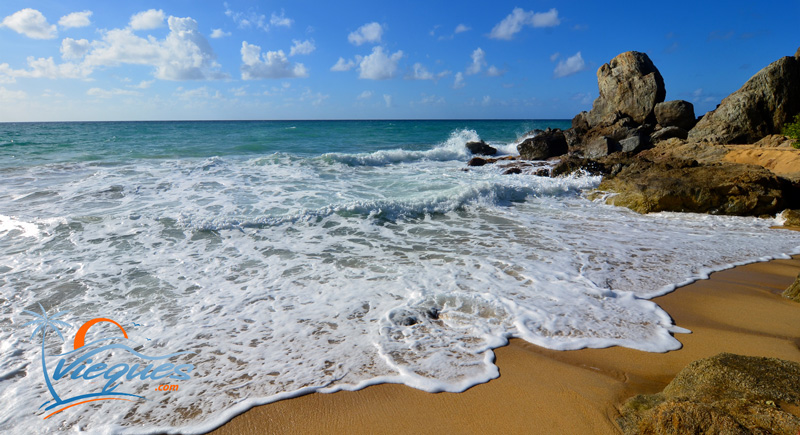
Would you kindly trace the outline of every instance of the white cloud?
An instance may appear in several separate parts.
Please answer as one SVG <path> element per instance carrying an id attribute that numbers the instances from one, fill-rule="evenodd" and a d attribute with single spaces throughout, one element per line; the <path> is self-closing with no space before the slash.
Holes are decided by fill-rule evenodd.
<path id="1" fill-rule="evenodd" d="M 352 60 L 345 60 L 344 58 L 340 57 L 335 65 L 331 67 L 330 71 L 335 71 L 339 72 L 348 71 L 356 67 L 356 63 Z"/>
<path id="2" fill-rule="evenodd" d="M 560 60 L 554 71 L 554 77 L 559 78 L 575 74 L 586 69 L 586 65 L 583 59 L 582 60 L 581 52 L 577 52 L 575 55 L 570 57 L 565 60 Z"/>
<path id="3" fill-rule="evenodd" d="M 318 93 L 313 93 L 308 87 L 304 92 L 299 99 L 301 102 L 310 101 L 313 106 L 320 106 L 324 101 L 330 97 L 330 95 L 317 92 Z"/>
<path id="4" fill-rule="evenodd" d="M 284 11 L 282 10 L 280 15 L 277 15 L 274 11 L 271 15 L 270 24 L 274 26 L 280 26 L 289 28 L 293 24 L 294 20 L 285 17 Z"/>
<path id="5" fill-rule="evenodd" d="M 505 74 L 505 70 L 500 70 L 495 66 L 493 65 L 489 67 L 487 71 L 487 75 L 491 77 L 497 77 L 501 76 Z"/>
<path id="6" fill-rule="evenodd" d="M 392 96 L 388 94 L 384 94 L 383 97 L 387 108 L 390 108 L 392 105 Z"/>
<path id="7" fill-rule="evenodd" d="M 292 65 L 282 50 L 274 51 L 268 51 L 262 56 L 261 51 L 261 47 L 243 41 L 241 51 L 243 65 L 242 63 L 241 67 L 242 79 L 246 80 L 272 78 L 283 78 L 306 77 L 308 74 L 303 64 L 299 63 Z"/>
<path id="8" fill-rule="evenodd" d="M 362 58 L 359 64 L 360 73 L 358 77 L 363 79 L 380 80 L 389 79 L 393 77 L 397 69 L 399 60 L 403 57 L 403 51 L 398 51 L 388 56 L 383 51 L 383 47 L 377 46 L 373 48 L 372 53 Z"/>
<path id="9" fill-rule="evenodd" d="M 418 104 L 425 105 L 438 105 L 445 104 L 446 101 L 444 97 L 439 97 L 435 95 L 427 95 L 423 93 L 421 97 L 422 97 Z"/>
<path id="10" fill-rule="evenodd" d="M 27 98 L 27 94 L 23 91 L 19 91 L 9 90 L 4 87 L 0 87 L 0 101 L 4 101 L 23 100 Z"/>
<path id="11" fill-rule="evenodd" d="M 57 30 L 55 25 L 50 25 L 42 13 L 36 9 L 26 8 L 6 17 L 0 23 L 0 27 L 7 27 L 18 33 L 34 39 L 54 39 L 57 35 Z"/>
<path id="12" fill-rule="evenodd" d="M 253 12 L 244 13 L 231 10 L 227 3 L 224 3 L 225 11 L 225 15 L 231 18 L 236 23 L 239 28 L 248 28 L 252 26 L 255 26 L 266 31 L 270 28 L 266 21 L 266 16 L 257 14 Z"/>
<path id="13" fill-rule="evenodd" d="M 151 80 L 147 81 L 143 80 L 138 84 L 132 87 L 134 87 L 140 89 L 147 89 L 151 87 L 151 86 L 155 81 L 156 80 Z"/>
<path id="14" fill-rule="evenodd" d="M 106 90 L 99 88 L 92 88 L 87 91 L 86 95 L 101 98 L 110 98 L 118 96 L 137 96 L 141 94 L 136 91 L 127 90 L 121 89 L 116 89 Z"/>
<path id="15" fill-rule="evenodd" d="M 246 87 L 239 87 L 237 88 L 232 88 L 228 90 L 234 95 L 234 96 L 239 97 L 247 96 Z"/>
<path id="16" fill-rule="evenodd" d="M 560 56 L 560 54 L 559 52 L 555 52 L 550 56 L 550 60 L 551 62 L 555 62 Z"/>
<path id="17" fill-rule="evenodd" d="M 434 80 L 434 75 L 427 70 L 421 63 L 415 63 L 413 66 L 413 75 L 409 78 L 416 80 Z"/>
<path id="18" fill-rule="evenodd" d="M 165 15 L 163 10 L 148 9 L 150 10 L 139 12 L 131 17 L 129 25 L 133 30 L 147 30 L 162 27 L 165 19 Z"/>
<path id="19" fill-rule="evenodd" d="M 209 88 L 205 86 L 195 89 L 185 90 L 181 87 L 177 88 L 175 93 L 172 95 L 182 100 L 205 99 L 211 98 L 218 99 L 222 99 L 224 98 L 219 91 L 215 91 L 213 94 L 209 92 Z"/>
<path id="20" fill-rule="evenodd" d="M 0 83 L 13 83 L 19 78 L 76 79 L 84 79 L 92 72 L 91 68 L 84 65 L 67 62 L 60 64 L 56 64 L 52 57 L 44 58 L 35 58 L 29 55 L 27 62 L 29 69 L 21 69 L 17 70 L 13 69 L 6 63 L 0 64 Z"/>
<path id="21" fill-rule="evenodd" d="M 312 53 L 316 48 L 313 40 L 306 40 L 301 42 L 300 40 L 293 40 L 293 46 L 291 47 L 289 56 L 300 55 L 306 55 Z"/>
<path id="22" fill-rule="evenodd" d="M 59 23 L 62 28 L 77 28 L 89 26 L 91 23 L 89 18 L 94 12 L 86 10 L 81 12 L 74 12 L 60 18 Z"/>
<path id="23" fill-rule="evenodd" d="M 494 39 L 503 39 L 508 40 L 512 39 L 515 34 L 521 31 L 524 26 L 539 27 L 553 27 L 559 25 L 558 11 L 554 8 L 545 13 L 535 13 L 532 11 L 526 11 L 521 8 L 515 8 L 511 13 L 493 28 L 489 36 Z"/>
<path id="24" fill-rule="evenodd" d="M 483 66 L 486 66 L 485 56 L 485 52 L 480 48 L 478 48 L 471 53 L 472 63 L 465 71 L 467 75 L 471 75 L 476 74 L 480 72 Z"/>
<path id="25" fill-rule="evenodd" d="M 464 87 L 465 85 L 463 74 L 464 73 L 458 72 L 455 76 L 453 87 L 455 89 L 459 89 Z"/>
<path id="26" fill-rule="evenodd" d="M 487 95 L 483 97 L 482 101 L 482 105 L 486 106 L 490 105 L 491 101 L 491 97 Z"/>
<path id="27" fill-rule="evenodd" d="M 362 100 L 368 99 L 372 97 L 373 93 L 372 91 L 364 90 L 357 98 L 357 99 Z"/>
<path id="28" fill-rule="evenodd" d="M 132 29 L 113 29 L 105 32 L 101 40 L 92 42 L 92 50 L 88 53 L 84 62 L 88 66 L 117 66 L 121 64 L 130 64 L 149 65 L 155 67 L 154 77 L 166 80 L 193 80 L 225 78 L 227 76 L 218 71 L 220 66 L 216 61 L 216 56 L 208 42 L 197 30 L 197 22 L 190 17 L 180 18 L 171 16 L 167 19 L 170 32 L 163 40 L 157 40 L 151 36 L 146 39 L 133 34 Z"/>
<path id="29" fill-rule="evenodd" d="M 359 46 L 365 43 L 380 43 L 384 29 L 378 22 L 372 22 L 362 26 L 358 29 L 348 35 L 348 41 L 354 45 Z"/>
<path id="30" fill-rule="evenodd" d="M 216 39 L 231 36 L 231 32 L 226 32 L 219 28 L 215 29 L 213 29 L 211 34 L 210 37 Z"/>
<path id="31" fill-rule="evenodd" d="M 90 44 L 88 40 L 84 39 L 76 40 L 72 38 L 65 38 L 62 42 L 60 50 L 63 59 L 74 60 L 80 59 L 90 50 Z"/>
<path id="32" fill-rule="evenodd" d="M 457 34 L 469 31 L 471 28 L 463 24 L 458 24 L 456 28 L 455 29 L 454 33 Z"/>

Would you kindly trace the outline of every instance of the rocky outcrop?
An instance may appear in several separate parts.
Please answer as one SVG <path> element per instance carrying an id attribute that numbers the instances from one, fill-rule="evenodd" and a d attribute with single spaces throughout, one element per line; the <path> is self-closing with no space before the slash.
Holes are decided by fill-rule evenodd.
<path id="1" fill-rule="evenodd" d="M 760 166 L 739 164 L 700 164 L 696 161 L 674 158 L 658 161 L 639 158 L 620 170 L 617 175 L 605 177 L 597 190 L 616 193 L 606 200 L 609 204 L 627 207 L 641 213 L 665 211 L 751 216 L 773 215 L 796 204 L 800 198 L 800 188 L 788 180 L 777 176 Z"/>
<path id="2" fill-rule="evenodd" d="M 483 140 L 476 142 L 467 142 L 465 146 L 472 154 L 481 155 L 491 156 L 497 154 L 497 149 L 487 144 Z"/>
<path id="3" fill-rule="evenodd" d="M 694 127 L 696 120 L 694 110 L 692 103 L 682 100 L 674 100 L 656 104 L 654 108 L 654 113 L 658 124 L 662 127 L 678 127 L 687 131 Z"/>
<path id="4" fill-rule="evenodd" d="M 800 275 L 798 275 L 793 284 L 788 287 L 781 295 L 792 300 L 796 302 L 800 302 Z"/>
<path id="5" fill-rule="evenodd" d="M 800 210 L 794 210 L 788 209 L 781 212 L 780 216 L 784 221 L 783 225 L 791 227 L 800 227 Z"/>
<path id="6" fill-rule="evenodd" d="M 661 129 L 651 134 L 650 141 L 654 144 L 666 140 L 673 138 L 687 139 L 688 135 L 688 131 L 680 127 L 674 126 L 670 126 Z"/>
<path id="7" fill-rule="evenodd" d="M 738 90 L 723 100 L 717 109 L 706 114 L 689 133 L 689 140 L 728 144 L 753 143 L 767 135 L 780 133 L 783 125 L 800 111 L 800 55 L 793 57 L 784 57 L 772 63 L 757 73 Z"/>
<path id="8" fill-rule="evenodd" d="M 782 403 L 800 404 L 800 363 L 771 358 L 755 357 L 723 353 L 716 356 L 696 361 L 686 366 L 660 394 L 634 396 L 623 405 L 618 423 L 626 434 L 671 434 L 728 433 L 732 434 L 767 433 L 796 434 L 800 428 L 800 418 L 781 408 Z"/>
<path id="9" fill-rule="evenodd" d="M 526 139 L 517 146 L 517 149 L 520 154 L 521 158 L 528 160 L 545 160 L 549 158 L 563 155 L 568 152 L 568 147 L 565 135 L 560 129 L 549 129 L 535 132 L 534 136 Z"/>
<path id="10" fill-rule="evenodd" d="M 586 157 L 595 158 L 619 151 L 628 152 L 637 152 L 647 148 L 650 142 L 649 136 L 654 131 L 656 119 L 654 112 L 656 105 L 664 101 L 666 91 L 661 74 L 646 54 L 632 51 L 619 55 L 599 68 L 597 73 L 600 96 L 595 100 L 592 110 L 588 112 L 582 112 L 573 118 L 572 127 L 566 134 L 570 150 Z"/>
<path id="11" fill-rule="evenodd" d="M 609 115 L 617 113 L 629 117 L 638 124 L 643 124 L 650 119 L 656 104 L 665 100 L 666 92 L 663 78 L 658 70 L 646 54 L 632 51 L 622 53 L 615 57 L 608 63 L 601 66 L 597 72 L 598 84 L 600 95 L 595 101 L 592 109 L 589 113 L 590 124 L 598 124 Z"/>

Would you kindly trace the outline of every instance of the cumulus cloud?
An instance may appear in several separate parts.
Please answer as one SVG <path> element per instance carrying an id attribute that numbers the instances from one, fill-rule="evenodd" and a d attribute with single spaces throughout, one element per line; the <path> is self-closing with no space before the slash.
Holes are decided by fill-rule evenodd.
<path id="1" fill-rule="evenodd" d="M 274 51 L 268 51 L 262 55 L 261 52 L 261 47 L 243 41 L 241 51 L 243 65 L 241 67 L 242 79 L 247 80 L 271 78 L 269 79 L 282 78 L 305 77 L 308 75 L 304 65 L 299 63 L 292 65 L 282 50 Z"/>
<path id="2" fill-rule="evenodd" d="M 89 26 L 91 23 L 90 18 L 93 13 L 94 12 L 86 10 L 81 12 L 74 12 L 60 18 L 59 22 L 59 26 L 63 28 L 77 28 Z"/>
<path id="3" fill-rule="evenodd" d="M 420 63 L 415 63 L 413 66 L 413 73 L 409 78 L 416 80 L 434 80 L 434 75 L 430 72 Z"/>
<path id="4" fill-rule="evenodd" d="M 564 77 L 575 74 L 586 69 L 586 65 L 584 60 L 582 59 L 581 52 L 577 52 L 574 56 L 569 57 L 565 60 L 560 60 L 554 71 L 554 77 L 559 78 Z"/>
<path id="5" fill-rule="evenodd" d="M 31 56 L 27 58 L 27 62 L 29 69 L 21 69 L 17 70 L 13 69 L 6 63 L 0 64 L 0 83 L 13 83 L 18 78 L 77 79 L 85 79 L 93 70 L 85 65 L 68 62 L 60 64 L 56 64 L 52 57 L 44 58 L 35 58 Z"/>
<path id="6" fill-rule="evenodd" d="M 231 32 L 226 32 L 219 28 L 215 29 L 213 29 L 211 34 L 210 37 L 216 39 L 231 36 Z"/>
<path id="7" fill-rule="evenodd" d="M 338 72 L 348 71 L 356 67 L 356 63 L 352 60 L 346 60 L 341 56 L 336 63 L 336 64 L 332 66 L 330 70 Z"/>
<path id="8" fill-rule="evenodd" d="M 62 42 L 60 50 L 63 59 L 74 60 L 80 59 L 90 50 L 90 44 L 88 40 L 84 39 L 76 40 L 72 38 L 65 38 Z"/>
<path id="9" fill-rule="evenodd" d="M 465 83 L 463 73 L 459 72 L 455 74 L 455 77 L 453 87 L 455 89 L 459 89 L 464 87 Z"/>
<path id="10" fill-rule="evenodd" d="M 456 28 L 455 29 L 454 33 L 457 34 L 469 31 L 471 28 L 463 24 L 458 24 Z"/>
<path id="11" fill-rule="evenodd" d="M 493 65 L 487 69 L 487 75 L 491 77 L 497 77 L 501 76 L 505 74 L 505 70 L 500 70 L 496 67 Z"/>
<path id="12" fill-rule="evenodd" d="M 301 55 L 306 55 L 312 53 L 316 48 L 313 40 L 307 40 L 303 41 L 297 40 L 293 40 L 293 45 L 290 50 L 290 56 Z"/>
<path id="13" fill-rule="evenodd" d="M 483 67 L 487 64 L 485 60 L 485 52 L 481 48 L 477 48 L 471 55 L 472 62 L 469 67 L 465 71 L 467 75 L 473 75 L 479 73 Z"/>
<path id="14" fill-rule="evenodd" d="M 373 93 L 372 91 L 364 90 L 357 98 L 357 99 L 362 100 L 368 99 L 372 97 Z"/>
<path id="15" fill-rule="evenodd" d="M 494 39 L 501 39 L 508 40 L 512 39 L 515 34 L 521 31 L 523 27 L 527 26 L 539 28 L 544 27 L 553 27 L 559 25 L 558 11 L 554 8 L 542 13 L 536 13 L 532 11 L 526 11 L 521 8 L 515 8 L 511 13 L 493 28 L 489 36 Z"/>
<path id="16" fill-rule="evenodd" d="M 560 54 L 559 52 L 555 52 L 550 56 L 550 60 L 551 62 L 555 62 L 560 56 Z"/>
<path id="17" fill-rule="evenodd" d="M 154 77 L 166 80 L 193 80 L 225 78 L 227 76 L 218 71 L 220 65 L 215 61 L 216 57 L 209 43 L 197 29 L 197 22 L 190 17 L 182 18 L 170 16 L 167 21 L 170 32 L 162 41 L 152 37 L 142 38 L 134 34 L 131 28 L 109 30 L 104 33 L 101 40 L 93 42 L 91 51 L 86 55 L 84 64 L 91 67 L 104 66 L 117 66 L 123 64 L 149 65 L 155 67 Z"/>
<path id="18" fill-rule="evenodd" d="M 354 45 L 359 46 L 365 43 L 380 43 L 384 29 L 378 22 L 372 22 L 362 26 L 358 29 L 348 35 L 348 41 Z"/>
<path id="19" fill-rule="evenodd" d="M 403 56 L 403 51 L 398 51 L 390 55 L 384 52 L 382 47 L 376 45 L 373 49 L 371 54 L 362 58 L 359 64 L 360 73 L 358 77 L 363 79 L 380 80 L 388 79 L 392 78 L 397 70 L 399 61 Z"/>
<path id="20" fill-rule="evenodd" d="M 293 24 L 294 20 L 285 17 L 284 11 L 282 10 L 280 15 L 277 15 L 274 11 L 271 15 L 270 24 L 273 26 L 280 26 L 289 28 Z"/>
<path id="21" fill-rule="evenodd" d="M 231 10 L 226 2 L 224 5 L 226 9 L 225 11 L 225 15 L 231 18 L 236 23 L 239 28 L 248 28 L 254 26 L 266 31 L 270 28 L 266 21 L 266 16 L 252 12 L 244 13 Z"/>
<path id="22" fill-rule="evenodd" d="M 148 9 L 150 10 L 139 12 L 131 17 L 129 25 L 133 30 L 148 30 L 162 27 L 165 19 L 165 15 L 163 10 Z"/>
<path id="23" fill-rule="evenodd" d="M 51 25 L 40 11 L 30 8 L 26 8 L 6 17 L 0 23 L 0 27 L 6 27 L 18 33 L 33 39 L 54 39 L 57 35 L 57 30 L 55 25 Z"/>

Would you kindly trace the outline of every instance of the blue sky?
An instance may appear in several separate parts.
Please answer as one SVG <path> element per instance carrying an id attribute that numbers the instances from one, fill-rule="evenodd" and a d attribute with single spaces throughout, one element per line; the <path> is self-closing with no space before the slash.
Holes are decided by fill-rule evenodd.
<path id="1" fill-rule="evenodd" d="M 711 109 L 761 68 L 781 56 L 793 55 L 800 44 L 797 22 L 800 1 L 770 1 L 768 10 L 751 1 L 633 2 L 526 1 L 458 2 L 429 1 L 379 2 L 346 1 L 326 2 L 298 0 L 291 2 L 161 0 L 157 2 L 61 1 L 4 0 L 0 6 L 0 121 L 232 119 L 567 118 L 589 108 L 597 96 L 596 69 L 622 51 L 646 51 L 666 79 L 667 99 L 685 99 L 694 103 L 698 115 Z"/>

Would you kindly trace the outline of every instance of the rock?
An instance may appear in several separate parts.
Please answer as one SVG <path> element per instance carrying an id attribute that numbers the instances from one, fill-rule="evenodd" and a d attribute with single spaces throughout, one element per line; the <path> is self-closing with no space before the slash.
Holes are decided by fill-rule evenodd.
<path id="1" fill-rule="evenodd" d="M 503 172 L 503 175 L 510 175 L 517 174 L 521 174 L 522 172 L 521 168 L 517 167 L 512 167 Z"/>
<path id="2" fill-rule="evenodd" d="M 625 152 L 638 152 L 643 150 L 647 148 L 648 142 L 639 135 L 635 135 L 628 138 L 619 141 L 620 151 Z"/>
<path id="3" fill-rule="evenodd" d="M 767 135 L 780 133 L 784 124 L 790 121 L 794 115 L 800 112 L 800 57 L 783 57 L 769 65 L 757 73 L 738 90 L 724 99 L 715 110 L 705 115 L 689 133 L 689 139 L 693 141 L 706 141 L 715 143 L 732 144 L 753 143 Z"/>
<path id="4" fill-rule="evenodd" d="M 485 159 L 478 157 L 474 157 L 468 161 L 467 164 L 469 166 L 482 166 L 488 163 L 487 159 Z"/>
<path id="5" fill-rule="evenodd" d="M 568 145 L 564 133 L 559 129 L 547 129 L 545 131 L 525 140 L 516 147 L 522 158 L 528 160 L 544 160 L 548 158 L 563 155 L 568 152 Z"/>
<path id="6" fill-rule="evenodd" d="M 472 154 L 484 155 L 491 156 L 497 154 L 497 149 L 487 144 L 484 141 L 474 142 L 475 141 L 466 143 L 466 146 Z"/>
<path id="7" fill-rule="evenodd" d="M 798 275 L 793 284 L 788 287 L 781 295 L 792 300 L 796 302 L 800 302 L 800 275 Z"/>
<path id="8" fill-rule="evenodd" d="M 687 131 L 694 127 L 696 120 L 692 103 L 682 100 L 674 100 L 656 104 L 654 108 L 654 112 L 657 122 L 663 127 L 679 127 Z"/>
<path id="9" fill-rule="evenodd" d="M 723 353 L 718 355 L 693 362 L 683 369 L 660 394 L 634 396 L 623 405 L 618 423 L 626 434 L 647 434 L 742 433 L 776 433 L 795 434 L 800 426 L 800 418 L 779 408 L 779 402 L 800 404 L 800 363 L 771 358 L 745 356 Z"/>
<path id="10" fill-rule="evenodd" d="M 800 210 L 794 210 L 788 209 L 781 212 L 781 216 L 784 220 L 783 226 L 787 226 L 796 227 L 800 227 Z"/>
<path id="11" fill-rule="evenodd" d="M 671 127 L 666 127 L 651 134 L 650 139 L 652 143 L 656 143 L 662 141 L 673 138 L 687 139 L 688 135 L 688 131 L 676 126 L 669 126 Z"/>
<path id="12" fill-rule="evenodd" d="M 606 200 L 609 204 L 627 207 L 641 213 L 664 211 L 750 216 L 773 215 L 800 202 L 800 187 L 760 166 L 740 164 L 722 163 L 700 165 L 697 161 L 674 158 L 656 162 L 641 158 L 624 167 L 616 176 L 605 178 L 599 186 L 599 190 L 617 193 Z"/>
<path id="13" fill-rule="evenodd" d="M 595 101 L 592 109 L 587 116 L 590 126 L 598 124 L 600 120 L 610 114 L 617 112 L 629 117 L 634 121 L 640 124 L 651 118 L 655 105 L 664 101 L 666 94 L 663 78 L 658 70 L 646 54 L 632 51 L 619 54 L 608 63 L 601 66 L 597 72 L 598 84 L 600 95 Z"/>
<path id="14" fill-rule="evenodd" d="M 606 136 L 601 136 L 584 145 L 582 152 L 584 157 L 592 159 L 602 157 L 617 151 L 619 147 L 618 143 L 614 141 Z"/>

